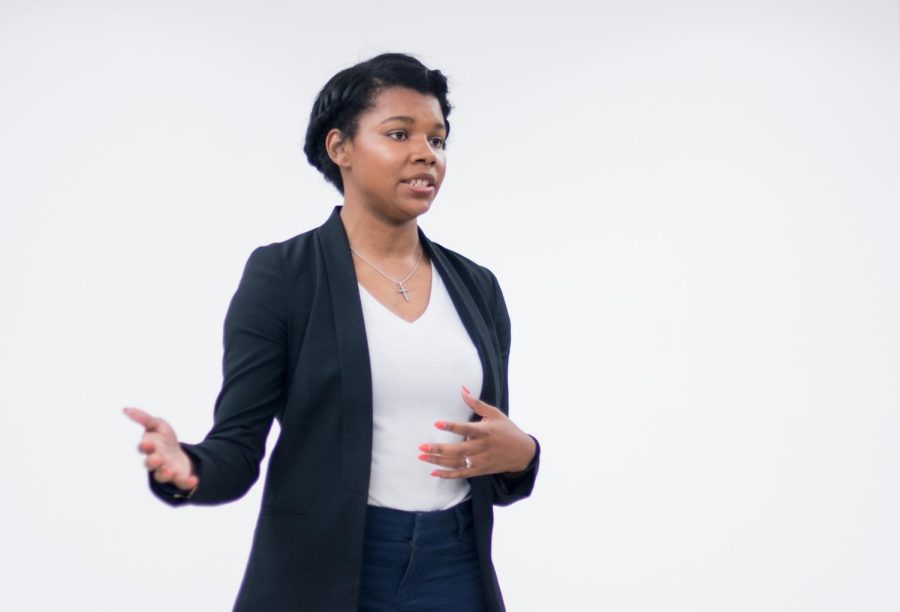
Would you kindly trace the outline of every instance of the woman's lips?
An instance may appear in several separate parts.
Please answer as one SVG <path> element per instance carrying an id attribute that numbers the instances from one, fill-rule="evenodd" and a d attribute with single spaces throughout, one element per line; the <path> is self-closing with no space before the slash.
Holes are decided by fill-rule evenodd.
<path id="1" fill-rule="evenodd" d="M 411 192 L 417 195 L 430 195 L 434 193 L 434 186 L 420 182 L 414 182 L 418 184 L 415 184 L 412 182 L 406 181 L 402 181 L 408 188 Z"/>

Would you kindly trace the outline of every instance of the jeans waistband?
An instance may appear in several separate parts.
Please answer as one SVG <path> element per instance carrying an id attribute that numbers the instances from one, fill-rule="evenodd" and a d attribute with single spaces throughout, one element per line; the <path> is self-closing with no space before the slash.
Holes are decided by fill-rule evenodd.
<path id="1" fill-rule="evenodd" d="M 472 510 L 470 498 L 448 509 L 432 511 L 408 511 L 371 505 L 367 506 L 366 535 L 380 539 L 398 541 L 409 541 L 415 539 L 440 539 L 449 536 L 458 537 L 462 531 L 472 526 Z"/>

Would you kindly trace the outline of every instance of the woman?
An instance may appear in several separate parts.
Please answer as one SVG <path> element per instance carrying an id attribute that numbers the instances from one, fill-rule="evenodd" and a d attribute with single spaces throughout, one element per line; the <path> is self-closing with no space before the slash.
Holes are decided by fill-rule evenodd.
<path id="1" fill-rule="evenodd" d="M 490 555 L 494 505 L 507 505 L 530 495 L 538 469 L 540 446 L 508 418 L 507 365 L 510 341 L 509 318 L 499 285 L 491 271 L 427 239 L 416 220 L 429 209 L 445 177 L 449 106 L 446 77 L 409 56 L 389 52 L 335 74 L 318 95 L 310 117 L 305 146 L 307 158 L 343 195 L 324 225 L 282 242 L 256 248 L 250 256 L 224 322 L 223 385 L 215 404 L 213 427 L 200 444 L 179 443 L 169 423 L 133 407 L 124 412 L 146 428 L 140 443 L 152 492 L 170 505 L 217 505 L 242 497 L 257 479 L 272 419 L 278 419 L 282 430 L 271 456 L 250 557 L 234 609 L 258 611 L 505 610 Z"/>

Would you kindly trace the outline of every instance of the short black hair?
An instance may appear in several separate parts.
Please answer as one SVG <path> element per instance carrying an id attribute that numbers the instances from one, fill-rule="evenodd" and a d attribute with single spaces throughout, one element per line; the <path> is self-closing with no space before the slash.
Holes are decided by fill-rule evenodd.
<path id="1" fill-rule="evenodd" d="M 360 115 L 374 107 L 378 94 L 389 87 L 406 87 L 427 95 L 433 95 L 440 104 L 446 129 L 446 136 L 449 136 L 450 126 L 448 119 L 452 107 L 447 98 L 448 88 L 447 77 L 439 70 L 431 70 L 411 55 L 400 53 L 384 53 L 338 72 L 328 81 L 315 99 L 310 116 L 305 139 L 304 151 L 310 164 L 320 171 L 343 195 L 344 191 L 343 181 L 338 167 L 330 158 L 325 148 L 325 137 L 331 129 L 338 128 L 346 138 L 351 139 L 356 135 Z"/>

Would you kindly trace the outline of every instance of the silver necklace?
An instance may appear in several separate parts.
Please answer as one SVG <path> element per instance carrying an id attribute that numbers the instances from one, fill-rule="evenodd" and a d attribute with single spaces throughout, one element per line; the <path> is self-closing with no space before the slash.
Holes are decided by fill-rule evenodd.
<path id="1" fill-rule="evenodd" d="M 402 285 L 411 277 L 418 267 L 422 257 L 423 250 L 420 244 L 419 254 L 415 264 L 410 272 L 401 280 L 395 279 L 385 273 L 373 263 L 364 257 L 350 246 L 350 250 L 373 268 L 380 274 L 398 285 L 398 293 L 402 293 L 404 298 L 408 303 L 409 299 L 408 294 L 409 290 Z"/>

